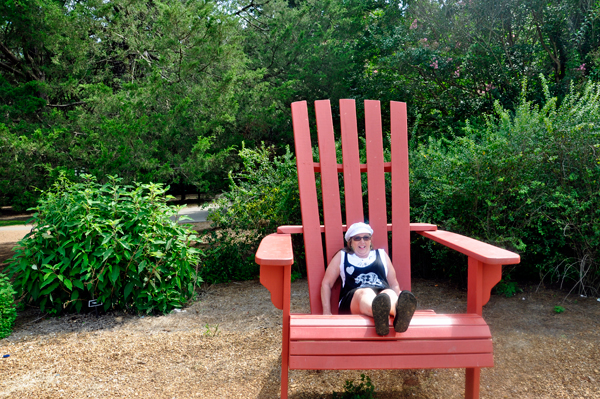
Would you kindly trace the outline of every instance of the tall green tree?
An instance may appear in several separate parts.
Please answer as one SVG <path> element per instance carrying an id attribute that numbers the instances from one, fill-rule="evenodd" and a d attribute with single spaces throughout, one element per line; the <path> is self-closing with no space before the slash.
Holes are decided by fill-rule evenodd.
<path id="1" fill-rule="evenodd" d="M 65 3 L 48 0 L 5 1 L 1 5 L 0 55 L 2 112 L 0 116 L 0 172 L 1 202 L 23 207 L 32 204 L 36 196 L 34 187 L 45 188 L 56 178 L 58 169 L 65 170 L 73 177 L 83 171 L 92 173 L 101 179 L 110 174 L 118 174 L 127 181 L 158 182 L 191 186 L 206 190 L 211 183 L 219 182 L 218 173 L 227 156 L 235 123 L 240 82 L 251 78 L 246 72 L 246 58 L 242 50 L 238 18 L 227 13 L 215 1 L 160 1 L 144 2 L 121 0 L 106 2 L 98 0 Z"/>
<path id="2" fill-rule="evenodd" d="M 402 18 L 396 18 L 397 24 L 388 24 L 385 18 L 372 19 L 368 47 L 379 49 L 369 60 L 359 91 L 369 97 L 385 99 L 401 99 L 408 102 L 413 122 L 419 114 L 419 131 L 423 136 L 447 134 L 449 128 L 469 118 L 478 118 L 483 112 L 491 112 L 495 99 L 509 109 L 515 109 L 520 90 L 520 84 L 524 78 L 530 78 L 529 97 L 537 101 L 543 100 L 543 91 L 536 78 L 541 73 L 551 78 L 550 89 L 560 100 L 567 92 L 571 82 L 578 84 L 590 77 L 595 78 L 598 70 L 598 28 L 595 23 L 600 14 L 599 3 L 588 1 L 560 0 L 546 1 L 530 0 L 526 1 L 502 0 L 491 3 L 483 0 L 459 1 L 428 0 L 409 3 Z M 383 8 L 386 14 L 399 12 L 394 8 Z"/>

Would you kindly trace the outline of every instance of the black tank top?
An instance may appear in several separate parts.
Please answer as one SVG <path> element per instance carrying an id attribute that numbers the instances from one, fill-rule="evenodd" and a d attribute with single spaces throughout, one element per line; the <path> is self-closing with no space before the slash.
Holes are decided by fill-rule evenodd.
<path id="1" fill-rule="evenodd" d="M 344 263 L 344 268 L 343 272 L 345 275 L 344 283 L 340 293 L 340 301 L 349 292 L 356 288 L 368 288 L 385 289 L 390 288 L 386 276 L 386 270 L 380 257 L 379 250 L 376 250 L 376 258 L 373 263 L 365 267 L 357 267 L 349 263 L 348 254 L 343 251 Z"/>

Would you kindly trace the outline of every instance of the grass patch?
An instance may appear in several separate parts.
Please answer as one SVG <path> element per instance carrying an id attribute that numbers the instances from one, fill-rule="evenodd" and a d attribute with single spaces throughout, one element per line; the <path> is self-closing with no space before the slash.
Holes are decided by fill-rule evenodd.
<path id="1" fill-rule="evenodd" d="M 18 225 L 26 225 L 28 221 L 24 220 L 0 220 L 0 227 Z"/>

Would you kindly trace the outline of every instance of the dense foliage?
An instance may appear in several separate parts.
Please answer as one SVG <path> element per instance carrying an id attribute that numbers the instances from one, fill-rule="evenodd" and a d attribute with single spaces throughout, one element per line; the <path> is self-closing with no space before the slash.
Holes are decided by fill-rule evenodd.
<path id="1" fill-rule="evenodd" d="M 236 174 L 230 174 L 230 190 L 217 201 L 217 206 L 209 215 L 215 229 L 204 233 L 204 238 L 210 247 L 205 251 L 204 264 L 201 273 L 202 278 L 209 283 L 254 278 L 258 273 L 258 267 L 254 260 L 254 255 L 260 241 L 265 235 L 273 233 L 279 225 L 292 224 L 301 224 L 295 159 L 288 149 L 283 156 L 273 156 L 272 149 L 262 146 L 256 150 L 244 148 L 239 152 L 245 170 Z"/>
<path id="2" fill-rule="evenodd" d="M 0 203 L 22 209 L 34 205 L 39 192 L 35 188 L 48 189 L 63 171 L 73 180 L 88 172 L 104 183 L 109 175 L 120 175 L 126 182 L 158 182 L 170 185 L 174 190 L 219 191 L 227 186 L 226 172 L 241 162 L 237 154 L 243 140 L 248 148 L 256 148 L 264 141 L 282 155 L 291 140 L 289 105 L 293 100 L 349 97 L 407 101 L 412 125 L 419 120 L 418 136 L 448 137 L 448 127 L 454 128 L 493 110 L 494 100 L 510 111 L 517 107 L 521 80 L 529 77 L 528 99 L 543 101 L 543 89 L 531 79 L 542 73 L 549 78 L 549 91 L 561 101 L 571 84 L 599 78 L 600 8 L 596 2 L 573 0 L 486 1 L 312 0 L 101 1 L 9 0 L 0 2 Z"/>
<path id="3" fill-rule="evenodd" d="M 600 289 L 600 85 L 589 83 L 579 91 L 572 90 L 560 105 L 548 92 L 545 80 L 540 79 L 547 95 L 542 107 L 523 98 L 513 115 L 496 102 L 496 115 L 488 117 L 485 125 L 478 127 L 467 125 L 455 140 L 431 139 L 411 150 L 411 202 L 413 219 L 438 224 L 449 230 L 470 235 L 522 253 L 523 263 L 516 270 L 520 275 L 551 278 L 578 287 L 579 294 L 598 295 Z M 458 273 L 457 262 L 449 262 L 446 257 L 445 271 L 437 270 L 438 275 Z"/>
<path id="4" fill-rule="evenodd" d="M 513 114 L 496 102 L 496 113 L 487 115 L 484 124 L 475 125 L 467 124 L 450 138 L 432 138 L 421 142 L 416 134 L 410 142 L 411 190 L 411 219 L 416 222 L 434 223 L 445 229 L 477 238 L 520 253 L 523 262 L 512 271 L 513 275 L 530 278 L 545 278 L 550 281 L 565 283 L 565 287 L 576 287 L 579 293 L 588 295 L 600 292 L 600 165 L 600 84 L 589 83 L 579 89 L 572 88 L 561 103 L 551 95 L 544 76 L 537 78 L 546 95 L 543 105 L 537 105 L 526 98 L 527 82 L 523 83 L 520 103 Z M 212 232 L 211 250 L 214 258 L 210 280 L 251 277 L 257 272 L 252 257 L 261 237 L 274 231 L 277 225 L 300 223 L 299 206 L 294 160 L 289 154 L 269 162 L 269 152 L 263 148 L 259 150 L 245 149 L 239 153 L 245 164 L 245 171 L 231 179 L 230 190 L 222 199 L 221 206 L 212 216 L 223 233 Z M 466 280 L 466 263 L 452 251 L 443 251 L 440 246 L 417 238 L 413 257 L 416 275 Z M 302 253 L 297 253 L 297 260 L 302 260 Z M 364 141 L 360 149 L 364 157 Z"/>
<path id="5" fill-rule="evenodd" d="M 85 175 L 83 183 L 73 183 L 62 177 L 41 197 L 32 221 L 36 226 L 36 230 L 28 234 L 20 241 L 8 268 L 20 302 L 40 306 L 41 310 L 53 314 L 68 311 L 79 311 L 88 306 L 88 301 L 94 300 L 105 309 L 128 309 L 141 312 L 165 312 L 182 307 L 194 294 L 200 253 L 189 245 L 195 238 L 192 231 L 180 226 L 172 218 L 178 212 L 165 203 L 165 188 L 158 184 L 140 184 L 125 186 L 119 184 L 120 179 L 110 177 L 108 183 L 101 185 L 90 175 Z"/>
<path id="6" fill-rule="evenodd" d="M 11 334 L 13 325 L 16 318 L 16 311 L 14 301 L 14 291 L 8 277 L 1 273 L 0 274 L 0 339 L 7 337 Z"/>
<path id="7" fill-rule="evenodd" d="M 211 232 L 204 274 L 210 282 L 249 277 L 256 273 L 251 257 L 259 236 L 281 223 L 298 222 L 292 160 L 285 147 L 292 142 L 289 108 L 291 101 L 330 98 L 335 109 L 338 98 L 381 99 L 385 114 L 390 99 L 408 102 L 413 164 L 413 220 L 429 221 L 520 251 L 538 273 L 578 280 L 580 289 L 597 288 L 597 229 L 594 157 L 596 140 L 594 83 L 600 76 L 600 3 L 586 0 L 469 0 L 203 0 L 106 1 L 8 0 L 0 3 L 0 205 L 12 205 L 16 210 L 34 206 L 41 190 L 49 190 L 63 173 L 77 183 L 88 173 L 104 184 L 112 174 L 121 176 L 125 185 L 134 182 L 167 184 L 175 191 L 217 192 L 232 187 L 225 199 L 228 207 L 214 220 L 222 233 Z M 436 270 L 444 276 L 461 274 L 460 268 Z M 270 158 L 281 163 L 269 169 Z M 434 257 L 446 256 L 434 250 Z"/>

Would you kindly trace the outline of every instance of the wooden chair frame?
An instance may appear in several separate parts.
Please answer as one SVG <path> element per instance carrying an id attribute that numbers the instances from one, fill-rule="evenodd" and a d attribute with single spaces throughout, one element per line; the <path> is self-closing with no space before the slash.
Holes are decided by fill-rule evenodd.
<path id="1" fill-rule="evenodd" d="M 273 304 L 283 310 L 282 347 L 281 398 L 288 398 L 288 369 L 393 369 L 466 368 L 465 398 L 479 398 L 480 367 L 493 367 L 493 351 L 490 329 L 482 317 L 482 306 L 488 302 L 492 288 L 502 278 L 502 265 L 520 263 L 519 255 L 467 237 L 437 229 L 437 225 L 409 223 L 409 178 L 406 103 L 390 102 L 391 162 L 384 162 L 382 125 L 379 101 L 365 100 L 366 164 L 360 164 L 355 100 L 340 100 L 340 111 L 343 164 L 337 164 L 333 124 L 329 99 L 315 102 L 320 163 L 313 161 L 307 102 L 292 103 L 292 113 L 303 226 L 280 226 L 277 231 L 262 240 L 255 258 L 260 267 L 260 282 L 270 291 Z M 392 261 L 402 290 L 410 290 L 410 232 L 415 232 L 466 255 L 468 259 L 468 283 L 467 312 L 463 314 L 438 314 L 430 310 L 416 312 L 406 333 L 395 333 L 392 327 L 388 336 L 376 336 L 372 318 L 358 315 L 322 315 L 320 288 L 326 265 L 343 246 L 343 236 L 346 226 L 342 221 L 339 183 L 339 173 L 343 173 L 347 225 L 364 220 L 363 211 L 361 173 L 368 173 L 369 224 L 374 228 L 373 247 L 388 250 L 388 232 L 392 233 Z M 304 234 L 311 314 L 290 314 L 291 267 L 294 261 L 290 234 Z M 384 173 L 392 173 L 392 223 L 388 224 Z M 316 186 L 316 173 L 321 175 L 323 224 L 320 220 Z M 332 311 L 337 310 L 339 284 L 332 294 Z M 327 251 L 324 259 L 323 240 Z"/>

